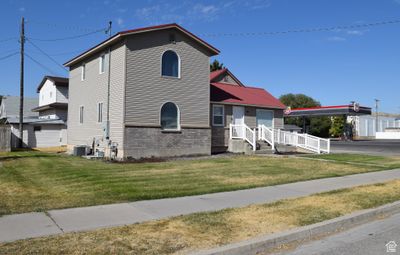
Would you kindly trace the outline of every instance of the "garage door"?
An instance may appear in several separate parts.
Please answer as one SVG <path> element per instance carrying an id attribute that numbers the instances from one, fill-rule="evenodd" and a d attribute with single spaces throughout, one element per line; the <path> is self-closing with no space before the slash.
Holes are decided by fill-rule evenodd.
<path id="1" fill-rule="evenodd" d="M 61 127 L 58 125 L 35 125 L 34 128 L 34 134 L 36 142 L 36 147 L 38 148 L 49 147 L 53 147 L 60 146 L 61 132 Z"/>

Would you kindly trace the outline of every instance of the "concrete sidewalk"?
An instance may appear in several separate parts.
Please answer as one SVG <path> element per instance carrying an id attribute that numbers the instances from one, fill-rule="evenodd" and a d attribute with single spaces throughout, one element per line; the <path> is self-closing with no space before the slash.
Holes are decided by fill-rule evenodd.
<path id="1" fill-rule="evenodd" d="M 0 217 L 0 242 L 5 242 L 28 238 L 44 236 L 69 232 L 84 231 L 100 228 L 124 225 L 159 219 L 198 212 L 212 211 L 235 207 L 241 207 L 253 204 L 269 203 L 282 199 L 306 196 L 316 193 L 368 184 L 383 182 L 400 178 L 400 169 L 375 172 L 300 182 L 252 189 L 193 196 L 126 203 L 68 209 L 54 210 L 42 213 L 27 213 Z"/>

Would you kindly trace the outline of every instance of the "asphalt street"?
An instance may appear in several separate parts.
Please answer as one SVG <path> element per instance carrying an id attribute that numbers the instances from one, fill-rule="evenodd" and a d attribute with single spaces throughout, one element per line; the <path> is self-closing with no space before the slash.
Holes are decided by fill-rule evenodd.
<path id="1" fill-rule="evenodd" d="M 334 153 L 339 153 L 343 152 L 348 153 L 358 153 L 375 155 L 400 156 L 400 140 L 363 140 L 361 141 L 331 141 L 331 151 Z"/>
<path id="2" fill-rule="evenodd" d="M 311 255 L 315 254 L 322 255 L 361 255 L 400 254 L 400 214 L 396 214 L 388 218 L 371 222 L 334 235 L 323 238 L 323 239 L 304 244 L 291 251 L 283 251 L 277 254 L 300 255 Z M 388 252 L 386 246 L 387 244 L 392 246 L 392 252 Z"/>

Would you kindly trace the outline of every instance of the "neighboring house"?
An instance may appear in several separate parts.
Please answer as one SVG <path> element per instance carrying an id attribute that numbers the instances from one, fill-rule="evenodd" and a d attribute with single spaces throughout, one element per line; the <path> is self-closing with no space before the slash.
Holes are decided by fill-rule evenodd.
<path id="1" fill-rule="evenodd" d="M 67 141 L 66 137 L 68 98 L 68 79 L 59 77 L 45 76 L 38 87 L 39 99 L 35 98 L 24 98 L 24 110 L 23 127 L 24 131 L 23 138 L 23 147 L 34 148 L 53 147 L 65 145 Z M 7 96 L 2 101 L 0 108 L 0 121 L 10 125 L 12 134 L 11 141 L 11 147 L 15 149 L 18 145 L 19 131 L 19 97 Z"/>
<path id="2" fill-rule="evenodd" d="M 262 88 L 249 87 L 244 85 L 227 69 L 210 72 L 211 94 L 210 100 L 212 113 L 211 112 L 212 138 L 212 152 L 219 152 L 226 151 L 229 146 L 229 124 L 245 124 L 253 129 L 263 124 L 267 127 L 279 129 L 283 129 L 283 110 L 287 107 Z"/>
<path id="3" fill-rule="evenodd" d="M 68 134 L 68 151 L 72 152 L 74 147 L 78 145 L 94 146 L 95 151 L 103 151 L 108 155 L 113 151 L 117 158 L 163 157 L 191 155 L 211 155 L 212 147 L 224 150 L 227 146 L 227 129 L 230 123 L 243 121 L 253 128 L 259 123 L 264 123 L 270 126 L 283 127 L 283 105 L 263 89 L 246 87 L 226 69 L 212 75 L 210 84 L 209 57 L 219 54 L 218 50 L 183 28 L 175 23 L 120 32 L 64 64 L 70 68 L 69 81 Z"/>
<path id="4" fill-rule="evenodd" d="M 0 123 L 7 124 L 11 126 L 11 147 L 15 148 L 17 145 L 19 134 L 19 113 L 20 97 L 14 96 L 3 96 L 0 107 Z M 31 127 L 27 124 L 32 120 L 38 119 L 38 113 L 32 112 L 31 109 L 38 105 L 38 98 L 32 98 L 24 97 L 24 107 L 23 111 L 24 115 L 23 123 L 27 125 L 24 125 L 24 139 L 23 143 L 24 147 L 29 147 L 28 142 L 28 137 L 32 135 L 32 131 Z"/>

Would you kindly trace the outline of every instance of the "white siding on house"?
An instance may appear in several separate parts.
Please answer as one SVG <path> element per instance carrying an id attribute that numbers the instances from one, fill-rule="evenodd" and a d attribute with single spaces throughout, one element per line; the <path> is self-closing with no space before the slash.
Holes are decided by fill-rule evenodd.
<path id="1" fill-rule="evenodd" d="M 69 96 L 68 119 L 68 129 L 67 133 L 69 149 L 75 145 L 91 145 L 94 138 L 100 141 L 101 146 L 105 147 L 104 129 L 107 113 L 108 68 L 104 73 L 99 74 L 99 57 L 104 51 L 85 60 L 86 66 L 85 80 L 81 81 L 81 64 L 71 67 L 69 78 Z M 125 47 L 122 43 L 112 47 L 111 62 L 110 102 L 110 139 L 119 143 L 119 150 L 122 154 L 123 121 L 124 84 L 125 78 Z M 97 104 L 103 101 L 103 123 L 97 123 Z M 83 124 L 79 124 L 79 107 L 84 105 L 84 120 Z"/>
<path id="2" fill-rule="evenodd" d="M 48 78 L 42 87 L 39 93 L 39 106 L 42 106 L 57 102 L 56 101 L 57 95 L 57 90 L 52 80 L 51 82 Z"/>

